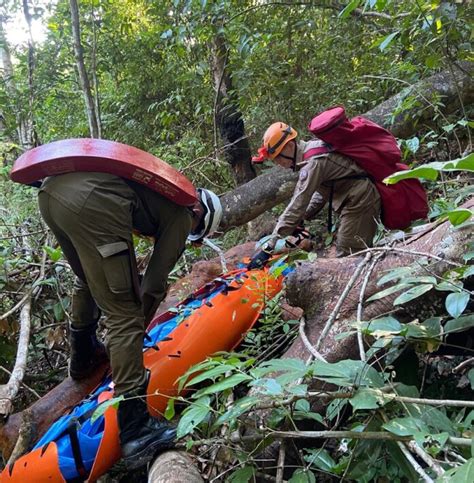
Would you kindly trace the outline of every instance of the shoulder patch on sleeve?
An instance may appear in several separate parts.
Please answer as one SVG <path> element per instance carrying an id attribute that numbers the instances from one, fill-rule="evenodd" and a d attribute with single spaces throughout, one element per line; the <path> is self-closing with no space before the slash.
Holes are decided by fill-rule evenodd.
<path id="1" fill-rule="evenodd" d="M 308 175 L 308 173 L 306 169 L 302 169 L 300 172 L 299 176 L 299 180 L 304 181 L 307 179 Z"/>

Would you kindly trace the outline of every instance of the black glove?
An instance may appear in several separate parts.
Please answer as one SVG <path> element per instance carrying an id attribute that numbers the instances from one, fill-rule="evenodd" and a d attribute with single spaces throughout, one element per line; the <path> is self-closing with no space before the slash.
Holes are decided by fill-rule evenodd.
<path id="1" fill-rule="evenodd" d="M 256 253 L 251 259 L 251 260 L 247 266 L 248 269 L 250 270 L 263 267 L 265 264 L 270 258 L 271 257 L 271 253 L 262 250 L 262 251 Z"/>

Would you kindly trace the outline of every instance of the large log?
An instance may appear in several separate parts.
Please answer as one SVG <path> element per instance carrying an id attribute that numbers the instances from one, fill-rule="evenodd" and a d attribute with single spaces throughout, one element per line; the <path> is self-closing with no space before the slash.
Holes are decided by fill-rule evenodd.
<path id="1" fill-rule="evenodd" d="M 324 326 L 349 280 L 365 256 L 355 256 L 350 258 L 336 259 L 321 259 L 311 263 L 302 263 L 299 268 L 290 274 L 286 282 L 288 303 L 303 308 L 306 314 L 306 335 L 313 346 L 317 342 Z M 473 227 L 470 223 L 464 228 L 453 228 L 448 221 L 440 224 L 436 223 L 429 225 L 425 231 L 405 243 L 398 244 L 396 248 L 407 252 L 389 252 L 377 264 L 369 279 L 365 292 L 364 301 L 382 289 L 375 284 L 383 271 L 413 264 L 417 259 L 408 252 L 421 252 L 436 256 L 444 261 L 430 257 L 428 271 L 420 270 L 423 275 L 442 275 L 449 267 L 454 268 L 447 262 L 464 263 L 462 257 L 473 238 Z M 359 359 L 358 345 L 353 336 L 338 340 L 337 335 L 350 330 L 350 324 L 356 320 L 361 286 L 364 279 L 363 274 L 350 291 L 340 309 L 338 317 L 321 345 L 320 352 L 328 361 L 333 362 L 344 359 Z M 437 305 L 447 293 L 432 291 L 400 308 L 395 315 L 412 320 L 416 318 L 429 317 L 438 309 Z M 364 309 L 363 320 L 370 320 L 393 310 L 393 301 L 400 293 L 396 293 L 370 303 Z M 305 359 L 311 354 L 299 336 L 285 354 L 285 357 L 294 357 Z M 474 205 L 474 198 L 463 206 L 472 209 Z"/>
<path id="2" fill-rule="evenodd" d="M 474 96 L 474 83 L 470 74 L 472 66 L 463 62 L 460 68 L 454 67 L 454 76 L 448 71 L 441 72 L 423 80 L 407 88 L 364 114 L 364 116 L 391 130 L 395 136 L 403 138 L 414 135 L 421 124 L 426 120 L 435 117 L 435 107 L 438 101 L 443 102 L 442 114 L 447 114 L 457 109 L 461 102 L 465 105 L 472 103 Z M 258 177 L 222 196 L 224 215 L 219 230 L 226 231 L 237 226 L 247 223 L 266 211 L 291 197 L 298 176 L 289 170 L 274 168 L 266 171 Z M 391 117 L 398 105 L 409 95 L 418 95 L 418 101 L 414 107 L 397 115 L 391 123 Z"/>

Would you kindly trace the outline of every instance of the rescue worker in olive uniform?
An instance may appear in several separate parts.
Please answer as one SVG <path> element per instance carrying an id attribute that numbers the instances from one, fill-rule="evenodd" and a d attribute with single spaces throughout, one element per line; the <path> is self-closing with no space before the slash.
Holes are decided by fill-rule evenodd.
<path id="1" fill-rule="evenodd" d="M 260 265 L 265 262 L 278 239 L 291 235 L 302 221 L 313 219 L 329 200 L 331 212 L 333 208 L 339 215 L 340 225 L 337 233 L 336 248 L 336 257 L 342 257 L 371 246 L 380 216 L 381 202 L 377 189 L 363 169 L 350 159 L 337 153 L 326 153 L 304 159 L 304 153 L 323 144 L 321 139 L 307 142 L 297 140 L 297 132 L 286 123 L 278 122 L 271 125 L 264 134 L 260 157 L 253 158 L 254 163 L 263 162 L 265 158 L 273 160 L 276 164 L 299 172 L 299 177 L 291 200 L 279 219 L 270 239 L 263 251 L 256 254 L 251 267 Z"/>
<path id="2" fill-rule="evenodd" d="M 72 301 L 72 318 L 70 328 L 70 376 L 78 381 L 90 375 L 99 364 L 109 356 L 116 396 L 125 396 L 118 406 L 118 420 L 122 453 L 127 468 L 132 469 L 147 463 L 156 452 L 172 445 L 176 433 L 173 428 L 149 415 L 145 400 L 139 397 L 146 395 L 147 373 L 143 364 L 143 341 L 146 328 L 166 294 L 168 275 L 183 252 L 187 236 L 198 241 L 216 229 L 220 221 L 222 211 L 218 196 L 207 190 L 198 190 L 199 200 L 193 208 L 180 206 L 145 186 L 110 174 L 90 172 L 75 172 L 46 178 L 39 192 L 39 205 L 42 216 L 56 237 L 76 277 Z M 138 274 L 133 245 L 133 232 L 155 238 L 154 250 L 141 283 Z M 95 334 L 101 311 L 106 316 L 105 324 L 107 331 L 106 350 Z"/>

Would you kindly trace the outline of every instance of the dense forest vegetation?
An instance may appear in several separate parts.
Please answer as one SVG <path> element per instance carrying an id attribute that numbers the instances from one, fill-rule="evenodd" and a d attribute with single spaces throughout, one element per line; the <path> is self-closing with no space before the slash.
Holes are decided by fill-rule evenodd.
<path id="1" fill-rule="evenodd" d="M 422 178 L 429 195 L 431 225 L 419 224 L 417 234 L 444 230 L 416 250 L 399 246 L 400 259 L 390 258 L 398 238 L 381 227 L 377 236 L 379 250 L 337 265 L 324 264 L 333 238 L 326 233 L 324 213 L 308 227 L 315 235 L 313 253 L 293 252 L 287 262 L 328 270 L 319 276 L 333 276 L 332 300 L 314 280 L 295 274 L 285 293 L 267 305 L 259 325 L 247 337 L 237 353 L 219 354 L 192 371 L 197 390 L 170 402 L 165 417 L 177 420 L 181 447 L 187 450 L 199 472 L 183 476 L 182 481 L 289 481 L 293 483 L 321 481 L 474 481 L 473 425 L 474 353 L 472 201 L 472 103 L 470 1 L 412 0 L 271 1 L 249 0 L 61 0 L 57 1 L 9 0 L 0 5 L 0 46 L 2 57 L 0 102 L 0 389 L 14 378 L 20 338 L 27 339 L 27 362 L 12 400 L 0 407 L 0 416 L 24 410 L 66 377 L 68 354 L 67 327 L 73 278 L 56 242 L 39 217 L 35 189 L 10 182 L 9 175 L 14 160 L 28 149 L 60 139 L 92 137 L 117 141 L 149 151 L 181 171 L 198 186 L 204 186 L 229 199 L 238 192 L 246 215 L 227 223 L 216 243 L 224 250 L 258 239 L 281 211 L 284 198 L 246 208 L 246 189 L 257 194 L 255 177 L 261 177 L 260 187 L 278 178 L 269 164 L 257 169 L 249 162 L 267 126 L 278 119 L 291 124 L 306 139 L 309 119 L 332 105 L 344 105 L 349 116 L 371 113 L 396 135 L 412 177 Z M 313 324 L 318 310 L 322 329 L 327 320 L 348 321 L 326 348 L 317 335 L 305 337 L 302 310 L 288 305 L 304 308 L 307 328 Z M 189 247 L 171 275 L 170 284 L 188 275 L 196 262 L 216 257 L 211 249 Z M 303 348 L 312 342 L 326 358 L 346 339 L 356 348 L 363 337 L 360 361 L 342 351 L 342 357 L 316 360 Z M 361 278 L 352 315 L 336 316 L 354 283 L 353 272 Z M 8 32 L 20 21 L 29 27 L 26 42 L 15 43 Z M 119 469 L 102 481 L 134 481 L 147 476 L 123 474 Z M 144 261 L 150 249 L 149 241 L 136 239 L 138 255 Z M 363 302 L 386 303 L 370 316 L 362 313 Z M 13 450 L 2 431 L 3 468 Z M 40 40 L 32 34 L 35 22 L 44 24 L 47 34 Z M 339 286 L 334 273 L 348 270 Z M 315 309 L 310 303 L 320 296 L 322 305 Z"/>

